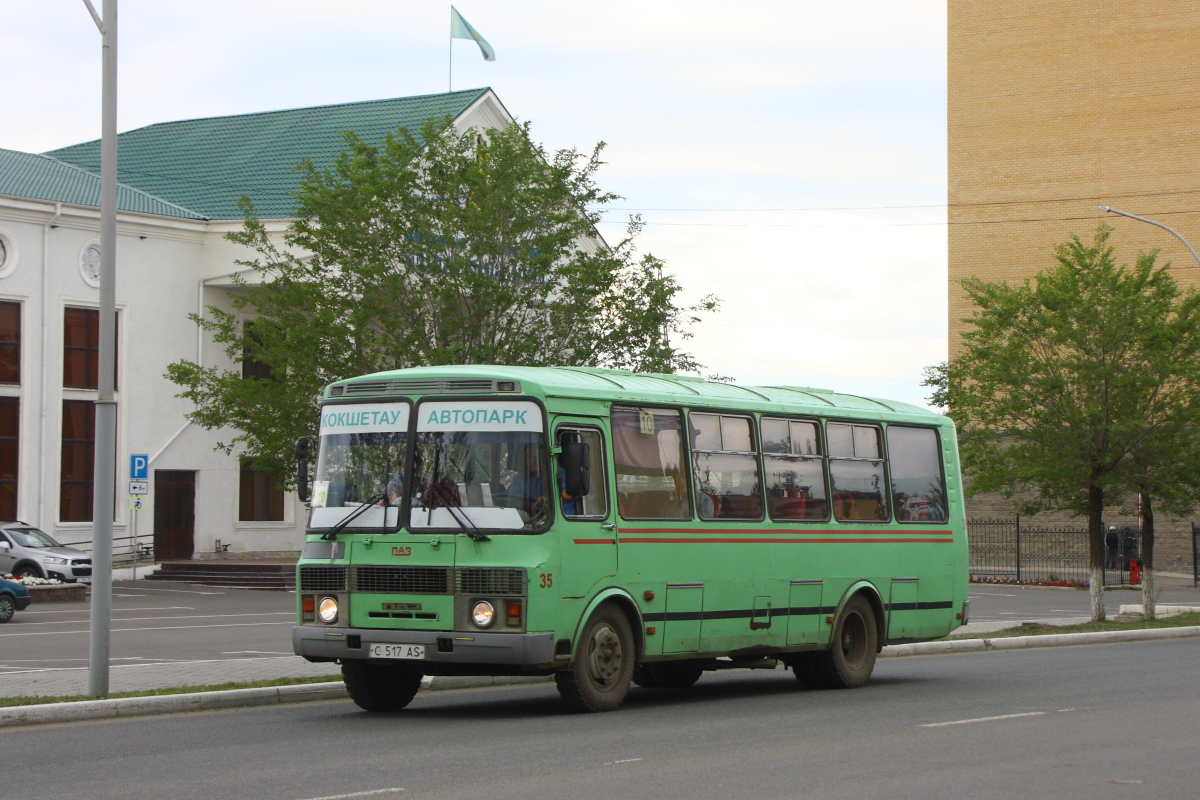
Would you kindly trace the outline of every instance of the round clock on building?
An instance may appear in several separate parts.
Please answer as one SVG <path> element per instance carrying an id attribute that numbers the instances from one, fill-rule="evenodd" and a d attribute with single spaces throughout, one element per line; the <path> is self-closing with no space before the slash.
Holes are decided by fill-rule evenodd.
<path id="1" fill-rule="evenodd" d="M 101 256 L 98 246 L 93 244 L 85 247 L 81 255 L 80 262 L 80 267 L 81 273 L 85 281 L 90 285 L 94 287 L 98 287 L 100 282 L 100 270 Z"/>

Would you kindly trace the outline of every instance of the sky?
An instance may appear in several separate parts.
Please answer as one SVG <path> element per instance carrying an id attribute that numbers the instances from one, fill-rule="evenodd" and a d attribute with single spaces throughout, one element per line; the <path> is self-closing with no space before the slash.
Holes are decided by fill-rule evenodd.
<path id="1" fill-rule="evenodd" d="M 119 131 L 164 121 L 443 92 L 451 81 L 454 90 L 491 86 L 512 115 L 532 123 L 534 137 L 550 150 L 607 143 L 599 184 L 624 198 L 611 204 L 600 231 L 610 242 L 621 240 L 629 214 L 640 214 L 646 223 L 638 247 L 664 260 L 692 302 L 712 292 L 723 302 L 682 344 L 711 373 L 749 385 L 812 386 L 927 405 L 921 370 L 947 358 L 946 138 L 946 25 L 944 0 L 851 0 L 839 4 L 806 0 L 548 2 L 544 0 L 460 0 L 454 7 L 496 50 L 496 62 L 485 62 L 474 42 L 449 39 L 450 4 L 439 0 L 207 0 L 187 3 L 123 0 L 119 7 Z M 0 2 L 0 148 L 37 152 L 100 137 L 100 35 L 81 1 Z"/>

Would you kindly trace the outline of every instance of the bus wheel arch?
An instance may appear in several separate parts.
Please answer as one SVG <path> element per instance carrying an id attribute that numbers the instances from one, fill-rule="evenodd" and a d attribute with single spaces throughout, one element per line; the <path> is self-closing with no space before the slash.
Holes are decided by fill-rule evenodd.
<path id="1" fill-rule="evenodd" d="M 862 580 L 852 584 L 844 594 L 837 607 L 834 619 L 839 620 L 846 606 L 856 595 L 862 595 L 870 605 L 874 615 L 874 619 L 877 635 L 877 652 L 881 651 L 886 638 L 887 620 L 884 604 L 877 588 L 870 581 Z"/>
<path id="2" fill-rule="evenodd" d="M 635 664 L 639 662 L 645 650 L 645 629 L 640 610 L 633 598 L 624 590 L 614 587 L 609 587 L 597 593 L 589 603 L 577 623 L 572 639 L 572 660 L 578 656 L 581 635 L 584 627 L 596 610 L 604 603 L 613 603 L 624 613 L 630 626 L 635 648 Z"/>
<path id="3" fill-rule="evenodd" d="M 616 597 L 598 603 L 589 613 L 577 637 L 575 656 L 570 667 L 555 673 L 555 681 L 560 695 L 570 710 L 598 712 L 616 710 L 625 699 L 629 691 L 638 655 L 632 619 Z"/>

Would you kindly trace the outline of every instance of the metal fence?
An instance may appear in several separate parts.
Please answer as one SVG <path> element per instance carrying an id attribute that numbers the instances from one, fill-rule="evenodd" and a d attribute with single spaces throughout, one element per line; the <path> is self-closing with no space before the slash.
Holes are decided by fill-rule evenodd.
<path id="1" fill-rule="evenodd" d="M 141 534 L 136 536 L 113 537 L 113 561 L 119 565 L 126 565 L 132 563 L 154 563 L 153 534 Z M 92 549 L 92 540 L 64 542 L 64 544 L 90 553 Z"/>
<path id="2" fill-rule="evenodd" d="M 1193 558 L 1193 568 L 1194 586 L 1200 585 L 1200 527 L 1194 522 L 1191 523 Z"/>
<path id="3" fill-rule="evenodd" d="M 1022 522 L 1020 517 L 999 519 L 968 519 L 970 578 L 984 580 L 1086 584 L 1090 579 L 1089 549 L 1087 528 L 1081 527 L 1034 527 Z M 1117 548 L 1106 549 L 1104 579 L 1106 585 L 1129 584 L 1131 567 L 1141 555 L 1141 531 L 1136 528 L 1118 528 L 1117 533 Z M 1200 547 L 1198 529 L 1193 525 L 1193 547 Z"/>

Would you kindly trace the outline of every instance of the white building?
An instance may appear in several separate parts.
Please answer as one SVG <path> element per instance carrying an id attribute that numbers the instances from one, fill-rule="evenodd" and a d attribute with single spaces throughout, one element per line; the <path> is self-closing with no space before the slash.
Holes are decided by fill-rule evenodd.
<path id="1" fill-rule="evenodd" d="M 221 545 L 229 556 L 294 554 L 301 549 L 306 510 L 293 493 L 286 496 L 241 459 L 214 450 L 215 443 L 230 436 L 188 424 L 189 403 L 174 396 L 180 389 L 163 377 L 169 364 L 186 358 L 207 366 L 233 366 L 189 317 L 210 305 L 228 309 L 238 259 L 252 255 L 223 236 L 242 227 L 238 199 L 248 195 L 270 231 L 285 230 L 300 177 L 292 168 L 305 156 L 321 166 L 343 149 L 341 134 L 348 130 L 375 144 L 400 124 L 414 130 L 431 115 L 448 114 L 458 128 L 504 127 L 512 119 L 490 88 L 443 94 L 163 123 L 119 134 L 119 211 L 117 219 L 118 400 L 116 552 L 128 552 L 134 538 L 153 547 L 158 560 L 213 556 Z M 99 141 L 92 141 L 39 155 L 0 149 L 0 519 L 19 519 L 38 526 L 66 544 L 91 541 L 98 312 Z M 132 454 L 149 455 L 149 490 L 145 509 L 135 513 L 127 508 L 127 482 Z"/>

